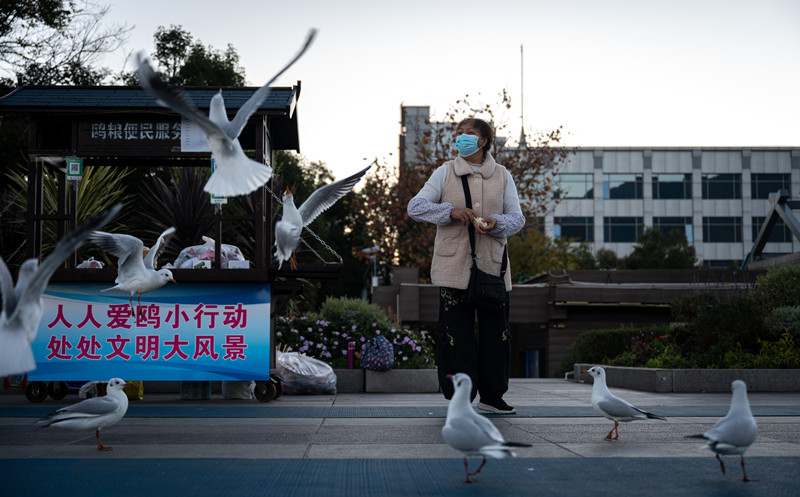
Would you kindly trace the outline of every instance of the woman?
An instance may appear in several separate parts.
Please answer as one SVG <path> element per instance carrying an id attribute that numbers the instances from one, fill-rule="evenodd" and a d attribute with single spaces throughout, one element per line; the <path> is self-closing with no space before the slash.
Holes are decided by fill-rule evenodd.
<path id="1" fill-rule="evenodd" d="M 499 276 L 507 237 L 517 233 L 525 224 L 514 182 L 508 170 L 495 162 L 489 151 L 494 140 L 494 131 L 486 121 L 469 117 L 457 125 L 455 143 L 459 156 L 437 168 L 420 191 L 409 203 L 407 209 L 409 216 L 416 221 L 435 223 L 437 227 L 431 271 L 432 282 L 440 287 L 437 357 L 439 384 L 446 398 L 451 399 L 453 386 L 446 376 L 460 372 L 467 373 L 473 380 L 472 400 L 480 392 L 479 410 L 500 414 L 516 414 L 515 410 L 502 399 L 507 390 L 511 339 L 507 305 L 496 311 L 481 310 L 465 303 L 472 259 L 468 228 L 471 223 L 475 226 L 475 261 L 482 271 Z M 467 207 L 461 176 L 467 176 L 472 208 Z M 511 291 L 511 276 L 509 268 L 505 274 L 506 291 Z M 478 344 L 475 340 L 474 327 L 476 312 L 478 323 Z"/>

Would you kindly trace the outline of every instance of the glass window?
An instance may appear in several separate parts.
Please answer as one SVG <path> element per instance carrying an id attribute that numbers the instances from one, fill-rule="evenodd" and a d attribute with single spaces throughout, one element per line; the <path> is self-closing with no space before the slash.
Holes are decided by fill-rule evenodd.
<path id="1" fill-rule="evenodd" d="M 775 224 L 772 229 L 767 241 L 769 243 L 777 243 L 792 242 L 793 238 L 791 231 L 781 218 L 778 217 Z M 754 216 L 752 219 L 752 237 L 755 244 L 755 242 L 762 225 L 767 218 L 764 216 Z"/>
<path id="2" fill-rule="evenodd" d="M 594 219 L 591 217 L 556 217 L 554 220 L 554 235 L 569 239 L 575 239 L 580 242 L 594 242 L 594 228 L 593 224 Z"/>
<path id="3" fill-rule="evenodd" d="M 741 198 L 741 174 L 702 174 L 702 199 L 737 199 Z"/>
<path id="4" fill-rule="evenodd" d="M 774 193 L 781 189 L 786 189 L 791 197 L 791 174 L 751 174 L 751 195 L 753 199 L 768 199 L 770 193 Z"/>
<path id="5" fill-rule="evenodd" d="M 723 242 L 742 242 L 742 217 L 703 217 L 703 241 L 708 243 Z"/>
<path id="6" fill-rule="evenodd" d="M 643 176 L 634 174 L 604 174 L 603 187 L 604 199 L 639 199 L 643 198 L 642 194 L 643 188 Z"/>
<path id="7" fill-rule="evenodd" d="M 693 243 L 692 217 L 654 217 L 653 220 L 654 227 L 658 229 L 667 235 L 673 230 L 677 230 L 685 234 L 686 238 L 689 243 Z"/>
<path id="8" fill-rule="evenodd" d="M 654 199 L 688 199 L 692 198 L 692 174 L 653 174 L 652 191 L 652 195 Z"/>
<path id="9" fill-rule="evenodd" d="M 562 198 L 584 198 L 589 199 L 593 198 L 593 174 L 559 174 L 559 187 L 563 193 Z"/>
<path id="10" fill-rule="evenodd" d="M 604 242 L 635 242 L 642 233 L 644 228 L 643 217 L 604 217 Z"/>

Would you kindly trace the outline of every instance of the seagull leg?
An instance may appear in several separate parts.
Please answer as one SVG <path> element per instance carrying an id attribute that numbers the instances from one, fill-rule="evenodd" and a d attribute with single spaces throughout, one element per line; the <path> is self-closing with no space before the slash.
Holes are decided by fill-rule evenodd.
<path id="1" fill-rule="evenodd" d="M 110 447 L 103 446 L 100 440 L 100 428 L 96 429 L 96 437 L 98 445 L 98 450 L 101 451 L 110 451 L 113 449 Z"/>
<path id="2" fill-rule="evenodd" d="M 134 308 L 132 304 L 132 299 L 133 293 L 131 293 L 129 301 L 131 310 L 131 316 L 135 316 L 135 313 Z"/>
<path id="3" fill-rule="evenodd" d="M 295 251 L 293 251 L 289 263 L 290 261 L 290 268 L 293 270 L 297 270 L 297 262 L 295 256 Z"/>
<path id="4" fill-rule="evenodd" d="M 619 423 L 616 421 L 615 420 L 615 425 L 614 429 L 615 433 L 614 440 L 618 440 L 619 437 L 618 430 Z"/>
<path id="5" fill-rule="evenodd" d="M 468 468 L 468 460 L 466 456 L 464 458 L 464 463 L 466 478 L 463 483 L 472 483 L 473 481 L 469 479 L 470 475 Z"/>
<path id="6" fill-rule="evenodd" d="M 743 473 L 743 480 L 744 482 L 759 481 L 757 480 L 748 478 L 746 474 L 745 467 L 745 465 L 743 455 L 741 455 L 741 465 Z"/>
<path id="7" fill-rule="evenodd" d="M 141 293 L 139 293 L 137 299 L 137 318 L 141 312 L 141 303 L 140 301 L 141 297 Z"/>
<path id="8" fill-rule="evenodd" d="M 721 470 L 721 471 L 724 475 L 726 472 L 724 463 L 719 454 L 717 454 L 716 457 L 720 464 Z"/>
<path id="9" fill-rule="evenodd" d="M 479 473 L 486 462 L 486 458 L 484 455 L 482 461 L 477 470 L 471 473 L 468 473 L 468 476 L 473 476 Z"/>
<path id="10" fill-rule="evenodd" d="M 614 420 L 614 426 L 609 432 L 605 438 L 607 440 L 614 440 L 618 439 L 618 430 L 616 436 L 617 437 L 612 437 L 612 433 L 614 433 L 618 426 L 618 422 Z"/>

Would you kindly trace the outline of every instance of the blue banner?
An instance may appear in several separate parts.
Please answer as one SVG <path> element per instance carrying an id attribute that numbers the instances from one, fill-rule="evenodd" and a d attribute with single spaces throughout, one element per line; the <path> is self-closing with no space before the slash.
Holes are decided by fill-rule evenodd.
<path id="1" fill-rule="evenodd" d="M 100 293 L 110 284 L 80 283 L 55 283 L 49 285 L 43 296 L 44 312 L 36 338 L 32 345 L 37 368 L 29 373 L 29 380 L 46 381 L 73 381 L 106 380 L 115 376 L 127 380 L 168 381 L 247 380 L 265 380 L 269 378 L 270 322 L 270 286 L 266 284 L 168 284 L 143 296 L 139 307 L 134 295 L 132 312 L 128 294 L 117 292 Z"/>

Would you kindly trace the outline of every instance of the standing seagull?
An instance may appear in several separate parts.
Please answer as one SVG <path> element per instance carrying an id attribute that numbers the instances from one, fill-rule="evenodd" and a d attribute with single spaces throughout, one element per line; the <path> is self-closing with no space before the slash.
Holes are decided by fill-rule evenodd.
<path id="1" fill-rule="evenodd" d="M 470 477 L 479 473 L 486 462 L 486 455 L 498 458 L 503 458 L 509 456 L 515 457 L 517 455 L 512 451 L 512 447 L 530 447 L 530 445 L 505 441 L 502 435 L 489 419 L 477 413 L 470 404 L 469 398 L 472 388 L 471 378 L 465 372 L 446 376 L 454 383 L 454 393 L 448 405 L 445 425 L 442 429 L 443 436 L 448 445 L 464 454 L 464 464 L 466 476 L 465 483 L 473 483 Z M 483 460 L 476 471 L 470 473 L 468 469 L 468 456 L 482 456 Z"/>
<path id="2" fill-rule="evenodd" d="M 125 381 L 119 378 L 111 378 L 108 383 L 106 396 L 87 399 L 75 404 L 61 409 L 51 414 L 46 418 L 37 422 L 43 428 L 50 426 L 78 430 L 94 429 L 99 451 L 111 451 L 111 447 L 103 446 L 100 440 L 100 429 L 115 424 L 124 417 L 128 407 L 128 398 L 122 389 L 127 385 Z"/>
<path id="3" fill-rule="evenodd" d="M 291 269 L 296 270 L 297 266 L 294 253 L 299 243 L 302 229 L 311 223 L 321 213 L 330 207 L 354 187 L 370 168 L 372 164 L 368 167 L 349 177 L 339 181 L 322 186 L 314 191 L 298 209 L 295 205 L 293 195 L 288 187 L 283 195 L 283 211 L 281 219 L 275 223 L 275 243 L 276 251 L 274 255 L 278 260 L 280 269 L 284 261 L 289 260 Z"/>
<path id="4" fill-rule="evenodd" d="M 756 439 L 758 431 L 757 425 L 750 408 L 747 396 L 747 386 L 742 380 L 734 380 L 732 384 L 732 398 L 730 407 L 726 416 L 717 421 L 713 428 L 700 435 L 689 436 L 692 438 L 704 438 L 709 442 L 703 447 L 716 453 L 716 457 L 720 464 L 722 473 L 725 474 L 725 465 L 719 455 L 740 454 L 743 474 L 743 481 L 758 481 L 747 478 L 743 454 Z"/>
<path id="5" fill-rule="evenodd" d="M 615 433 L 613 440 L 617 440 L 619 436 L 618 431 L 619 421 L 628 422 L 636 420 L 657 419 L 662 420 L 666 420 L 666 418 L 648 412 L 638 408 L 611 393 L 607 387 L 605 370 L 601 367 L 595 366 L 586 371 L 581 372 L 587 373 L 594 377 L 591 400 L 592 406 L 598 413 L 614 422 L 614 426 L 604 439 L 612 440 L 612 432 Z"/>
<path id="6" fill-rule="evenodd" d="M 28 259 L 21 265 L 16 286 L 4 261 L 0 256 L 0 291 L 2 291 L 2 310 L 0 314 L 0 377 L 27 372 L 35 369 L 36 365 L 30 343 L 35 339 L 44 310 L 42 296 L 53 273 L 63 265 L 64 260 L 78 248 L 90 235 L 93 231 L 100 228 L 110 221 L 122 209 L 122 203 L 117 205 L 90 219 L 60 240 L 51 254 L 39 264 L 38 259 Z"/>
<path id="7" fill-rule="evenodd" d="M 198 125 L 206 135 L 216 165 L 215 170 L 204 187 L 205 191 L 217 196 L 229 197 L 247 194 L 267 182 L 272 174 L 272 169 L 266 165 L 248 158 L 244 153 L 238 139 L 250 116 L 259 108 L 271 91 L 270 85 L 302 56 L 313 40 L 317 30 L 311 30 L 304 45 L 298 54 L 271 79 L 254 93 L 237 112 L 233 120 L 229 122 L 221 91 L 211 98 L 208 116 L 199 111 L 185 93 L 164 83 L 145 59 L 142 53 L 137 54 L 137 73 L 141 86 L 157 99 L 159 104 L 169 108 Z"/>
<path id="8" fill-rule="evenodd" d="M 171 270 L 164 268 L 156 271 L 154 266 L 156 259 L 163 251 L 167 243 L 167 239 L 175 232 L 175 227 L 170 227 L 161 234 L 156 242 L 143 259 L 144 246 L 141 240 L 130 235 L 109 233 L 97 231 L 90 236 L 90 240 L 101 249 L 118 257 L 118 275 L 115 281 L 116 286 L 101 290 L 103 292 L 114 290 L 130 293 L 131 314 L 134 314 L 132 303 L 133 294 L 138 294 L 137 303 L 141 306 L 140 298 L 142 293 L 146 293 L 159 288 L 168 282 L 175 282 Z"/>

